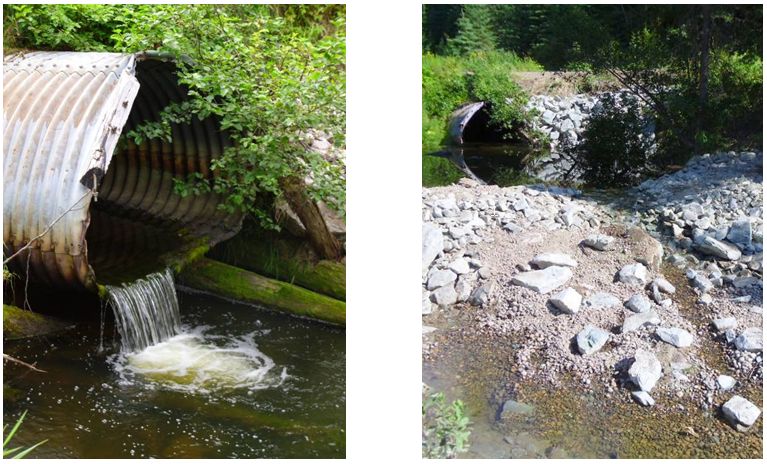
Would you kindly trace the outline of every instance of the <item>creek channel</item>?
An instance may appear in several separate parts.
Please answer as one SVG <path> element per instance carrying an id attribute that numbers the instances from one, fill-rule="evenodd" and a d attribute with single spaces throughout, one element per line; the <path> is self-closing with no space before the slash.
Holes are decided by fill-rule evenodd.
<path id="1" fill-rule="evenodd" d="M 687 402 L 682 410 L 658 412 L 652 408 L 642 408 L 634 402 L 595 384 L 587 387 L 574 379 L 562 378 L 562 386 L 554 387 L 537 380 L 521 377 L 517 370 L 516 354 L 526 345 L 523 337 L 511 334 L 502 338 L 485 336 L 477 322 L 475 307 L 459 305 L 446 307 L 426 317 L 424 324 L 438 329 L 423 338 L 422 379 L 432 392 L 443 392 L 449 402 L 460 398 L 466 406 L 466 412 L 472 423 L 469 449 L 457 457 L 465 458 L 756 458 L 762 455 L 761 425 L 746 435 L 736 431 L 714 410 L 701 410 L 698 404 Z M 591 190 L 584 192 L 581 198 L 598 204 L 609 212 L 616 223 L 637 224 L 633 190 Z M 476 155 L 463 153 L 466 163 L 476 175 L 489 183 L 493 183 L 493 170 L 500 165 L 520 170 L 518 160 L 524 159 L 524 150 L 508 148 L 508 153 L 518 153 L 517 157 L 500 164 L 496 160 L 504 150 L 499 148 L 486 150 L 482 144 L 473 146 Z M 690 296 L 686 299 L 678 297 L 680 309 L 704 331 L 709 322 Z M 723 372 L 727 370 L 720 345 L 713 342 L 703 350 L 709 354 L 707 362 Z M 667 266 L 663 272 L 682 293 L 692 293 L 681 270 Z M 456 178 L 434 176 L 427 180 L 425 162 L 423 187 L 451 184 L 465 175 L 452 165 L 457 174 Z M 748 385 L 740 394 L 749 397 L 762 398 L 761 386 Z M 501 414 L 504 404 L 511 399 L 515 402 L 510 414 Z"/>
<path id="2" fill-rule="evenodd" d="M 178 295 L 177 320 L 170 316 L 164 335 L 159 327 L 131 339 L 135 346 L 121 347 L 120 322 L 114 323 L 108 306 L 101 321 L 92 318 L 58 335 L 5 343 L 5 353 L 35 364 L 47 373 L 37 373 L 9 365 L 5 368 L 4 423 L 12 423 L 26 410 L 27 416 L 13 443 L 16 447 L 49 440 L 33 452 L 36 458 L 339 458 L 345 457 L 345 335 L 344 330 L 181 289 Z M 165 341 L 154 344 L 154 335 Z M 162 285 L 150 279 L 148 286 Z M 147 336 L 152 343 L 140 341 Z"/>

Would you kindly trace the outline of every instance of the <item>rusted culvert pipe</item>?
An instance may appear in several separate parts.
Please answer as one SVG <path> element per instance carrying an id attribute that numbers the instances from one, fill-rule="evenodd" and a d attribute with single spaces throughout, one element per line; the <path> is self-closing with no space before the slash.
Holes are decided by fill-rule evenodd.
<path id="1" fill-rule="evenodd" d="M 33 52 L 13 54 L 4 60 L 3 154 L 4 174 L 3 218 L 4 256 L 11 256 L 32 241 L 31 245 L 9 263 L 11 269 L 24 274 L 29 267 L 29 277 L 55 287 L 96 291 L 98 283 L 119 280 L 126 275 L 148 269 L 182 249 L 187 254 L 195 247 L 206 247 L 232 236 L 240 229 L 242 214 L 229 214 L 217 208 L 221 198 L 212 193 L 182 198 L 173 191 L 173 178 L 183 178 L 195 172 L 211 179 L 210 160 L 219 156 L 231 143 L 213 118 L 188 124 L 173 124 L 173 141 L 145 140 L 138 146 L 127 138 L 118 145 L 119 136 L 147 120 L 158 120 L 160 111 L 170 102 L 183 100 L 187 92 L 177 84 L 174 63 L 146 54 L 83 53 L 73 52 Z"/>

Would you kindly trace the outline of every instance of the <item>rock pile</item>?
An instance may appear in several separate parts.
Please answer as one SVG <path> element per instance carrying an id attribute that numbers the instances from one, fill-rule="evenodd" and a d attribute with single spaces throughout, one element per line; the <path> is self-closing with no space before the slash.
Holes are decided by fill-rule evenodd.
<path id="1" fill-rule="evenodd" d="M 458 185 L 428 189 L 422 191 L 423 233 L 423 314 L 430 314 L 454 306 L 456 311 L 469 311 L 474 320 L 472 329 L 491 337 L 519 337 L 521 347 L 515 352 L 515 368 L 523 379 L 532 377 L 558 385 L 564 372 L 589 385 L 595 377 L 611 396 L 624 386 L 641 405 L 665 408 L 684 396 L 708 409 L 725 402 L 722 394 L 751 378 L 762 378 L 761 313 L 761 294 L 761 267 L 753 269 L 742 261 L 744 255 L 754 257 L 762 251 L 751 230 L 751 249 L 726 238 L 744 236 L 742 225 L 735 225 L 735 232 L 715 239 L 736 248 L 742 255 L 731 262 L 724 253 L 704 262 L 677 248 L 666 260 L 685 263 L 689 284 L 702 300 L 707 294 L 713 303 L 707 306 L 710 318 L 701 325 L 684 314 L 678 290 L 663 274 L 664 247 L 640 228 L 611 223 L 613 213 L 591 201 L 583 200 L 577 190 L 534 186 L 503 188 L 479 185 L 464 179 Z M 700 352 L 705 338 L 727 343 L 731 377 L 708 366 Z M 703 212 L 688 213 L 700 218 L 710 203 L 700 202 Z M 642 211 L 641 217 L 652 217 L 651 206 Z M 740 293 L 735 297 L 724 294 L 725 287 Z"/>
<path id="2" fill-rule="evenodd" d="M 531 173 L 542 180 L 559 180 L 574 167 L 572 160 L 561 157 L 559 147 L 565 139 L 574 145 L 580 141 L 584 130 L 591 116 L 601 109 L 600 97 L 606 94 L 615 97 L 631 98 L 627 92 L 623 91 L 605 92 L 601 94 L 579 94 L 567 97 L 561 96 L 536 95 L 531 97 L 526 106 L 527 111 L 534 111 L 538 114 L 533 123 L 533 129 L 539 130 L 549 138 L 551 151 L 549 155 L 537 161 L 535 167 L 531 168 Z M 646 135 L 654 139 L 654 127 L 649 123 L 646 130 Z M 572 172 L 569 177 L 577 181 L 579 172 Z M 621 99 L 613 98 L 616 102 L 620 103 Z"/>

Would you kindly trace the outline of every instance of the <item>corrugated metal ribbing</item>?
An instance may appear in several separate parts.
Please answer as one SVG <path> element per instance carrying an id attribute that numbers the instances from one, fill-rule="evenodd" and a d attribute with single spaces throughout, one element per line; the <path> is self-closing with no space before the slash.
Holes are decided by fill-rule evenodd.
<path id="1" fill-rule="evenodd" d="M 174 231 L 184 230 L 186 235 L 209 235 L 214 242 L 235 234 L 242 216 L 226 214 L 215 207 L 220 199 L 214 195 L 181 199 L 172 192 L 172 179 L 196 171 L 208 174 L 208 161 L 221 153 L 228 140 L 211 121 L 175 126 L 173 143 L 147 141 L 138 147 L 130 143 L 112 157 L 124 125 L 127 130 L 148 119 L 156 119 L 160 110 L 170 101 L 183 99 L 183 91 L 176 85 L 173 64 L 156 61 L 137 61 L 136 56 L 110 53 L 35 52 L 8 57 L 4 62 L 4 142 L 4 198 L 3 219 L 4 251 L 7 257 L 45 231 L 47 227 L 63 214 L 57 223 L 14 261 L 15 267 L 23 269 L 28 261 L 31 277 L 57 287 L 95 289 L 96 275 L 89 262 L 86 234 L 91 220 L 90 209 L 92 204 L 101 212 L 92 218 L 119 216 L 121 220 L 107 219 L 92 230 L 99 232 L 97 249 L 105 255 L 91 259 L 109 266 L 110 256 L 122 259 L 129 249 L 141 254 L 141 243 L 149 242 L 145 231 L 133 233 L 134 228 L 124 226 L 126 220 Z M 106 174 L 98 188 L 98 202 L 92 203 L 92 192 L 80 182 L 84 175 L 92 172 Z"/>

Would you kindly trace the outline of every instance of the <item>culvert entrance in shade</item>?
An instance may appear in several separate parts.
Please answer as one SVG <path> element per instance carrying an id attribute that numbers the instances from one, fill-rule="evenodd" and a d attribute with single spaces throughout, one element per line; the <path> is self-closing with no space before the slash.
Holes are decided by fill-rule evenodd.
<path id="1" fill-rule="evenodd" d="M 102 53 L 34 52 L 9 56 L 4 62 L 4 255 L 9 256 L 31 243 L 10 263 L 14 269 L 48 285 L 61 288 L 95 290 L 99 284 L 128 281 L 165 267 L 169 262 L 198 246 L 214 244 L 237 233 L 243 216 L 224 212 L 217 207 L 222 198 L 213 193 L 183 197 L 174 192 L 173 179 L 183 179 L 195 172 L 211 180 L 210 161 L 231 144 L 214 119 L 172 125 L 172 141 L 152 139 L 137 145 L 125 135 L 143 122 L 158 120 L 161 110 L 171 102 L 183 100 L 187 92 L 176 83 L 175 64 L 143 54 L 133 55 Z"/>

